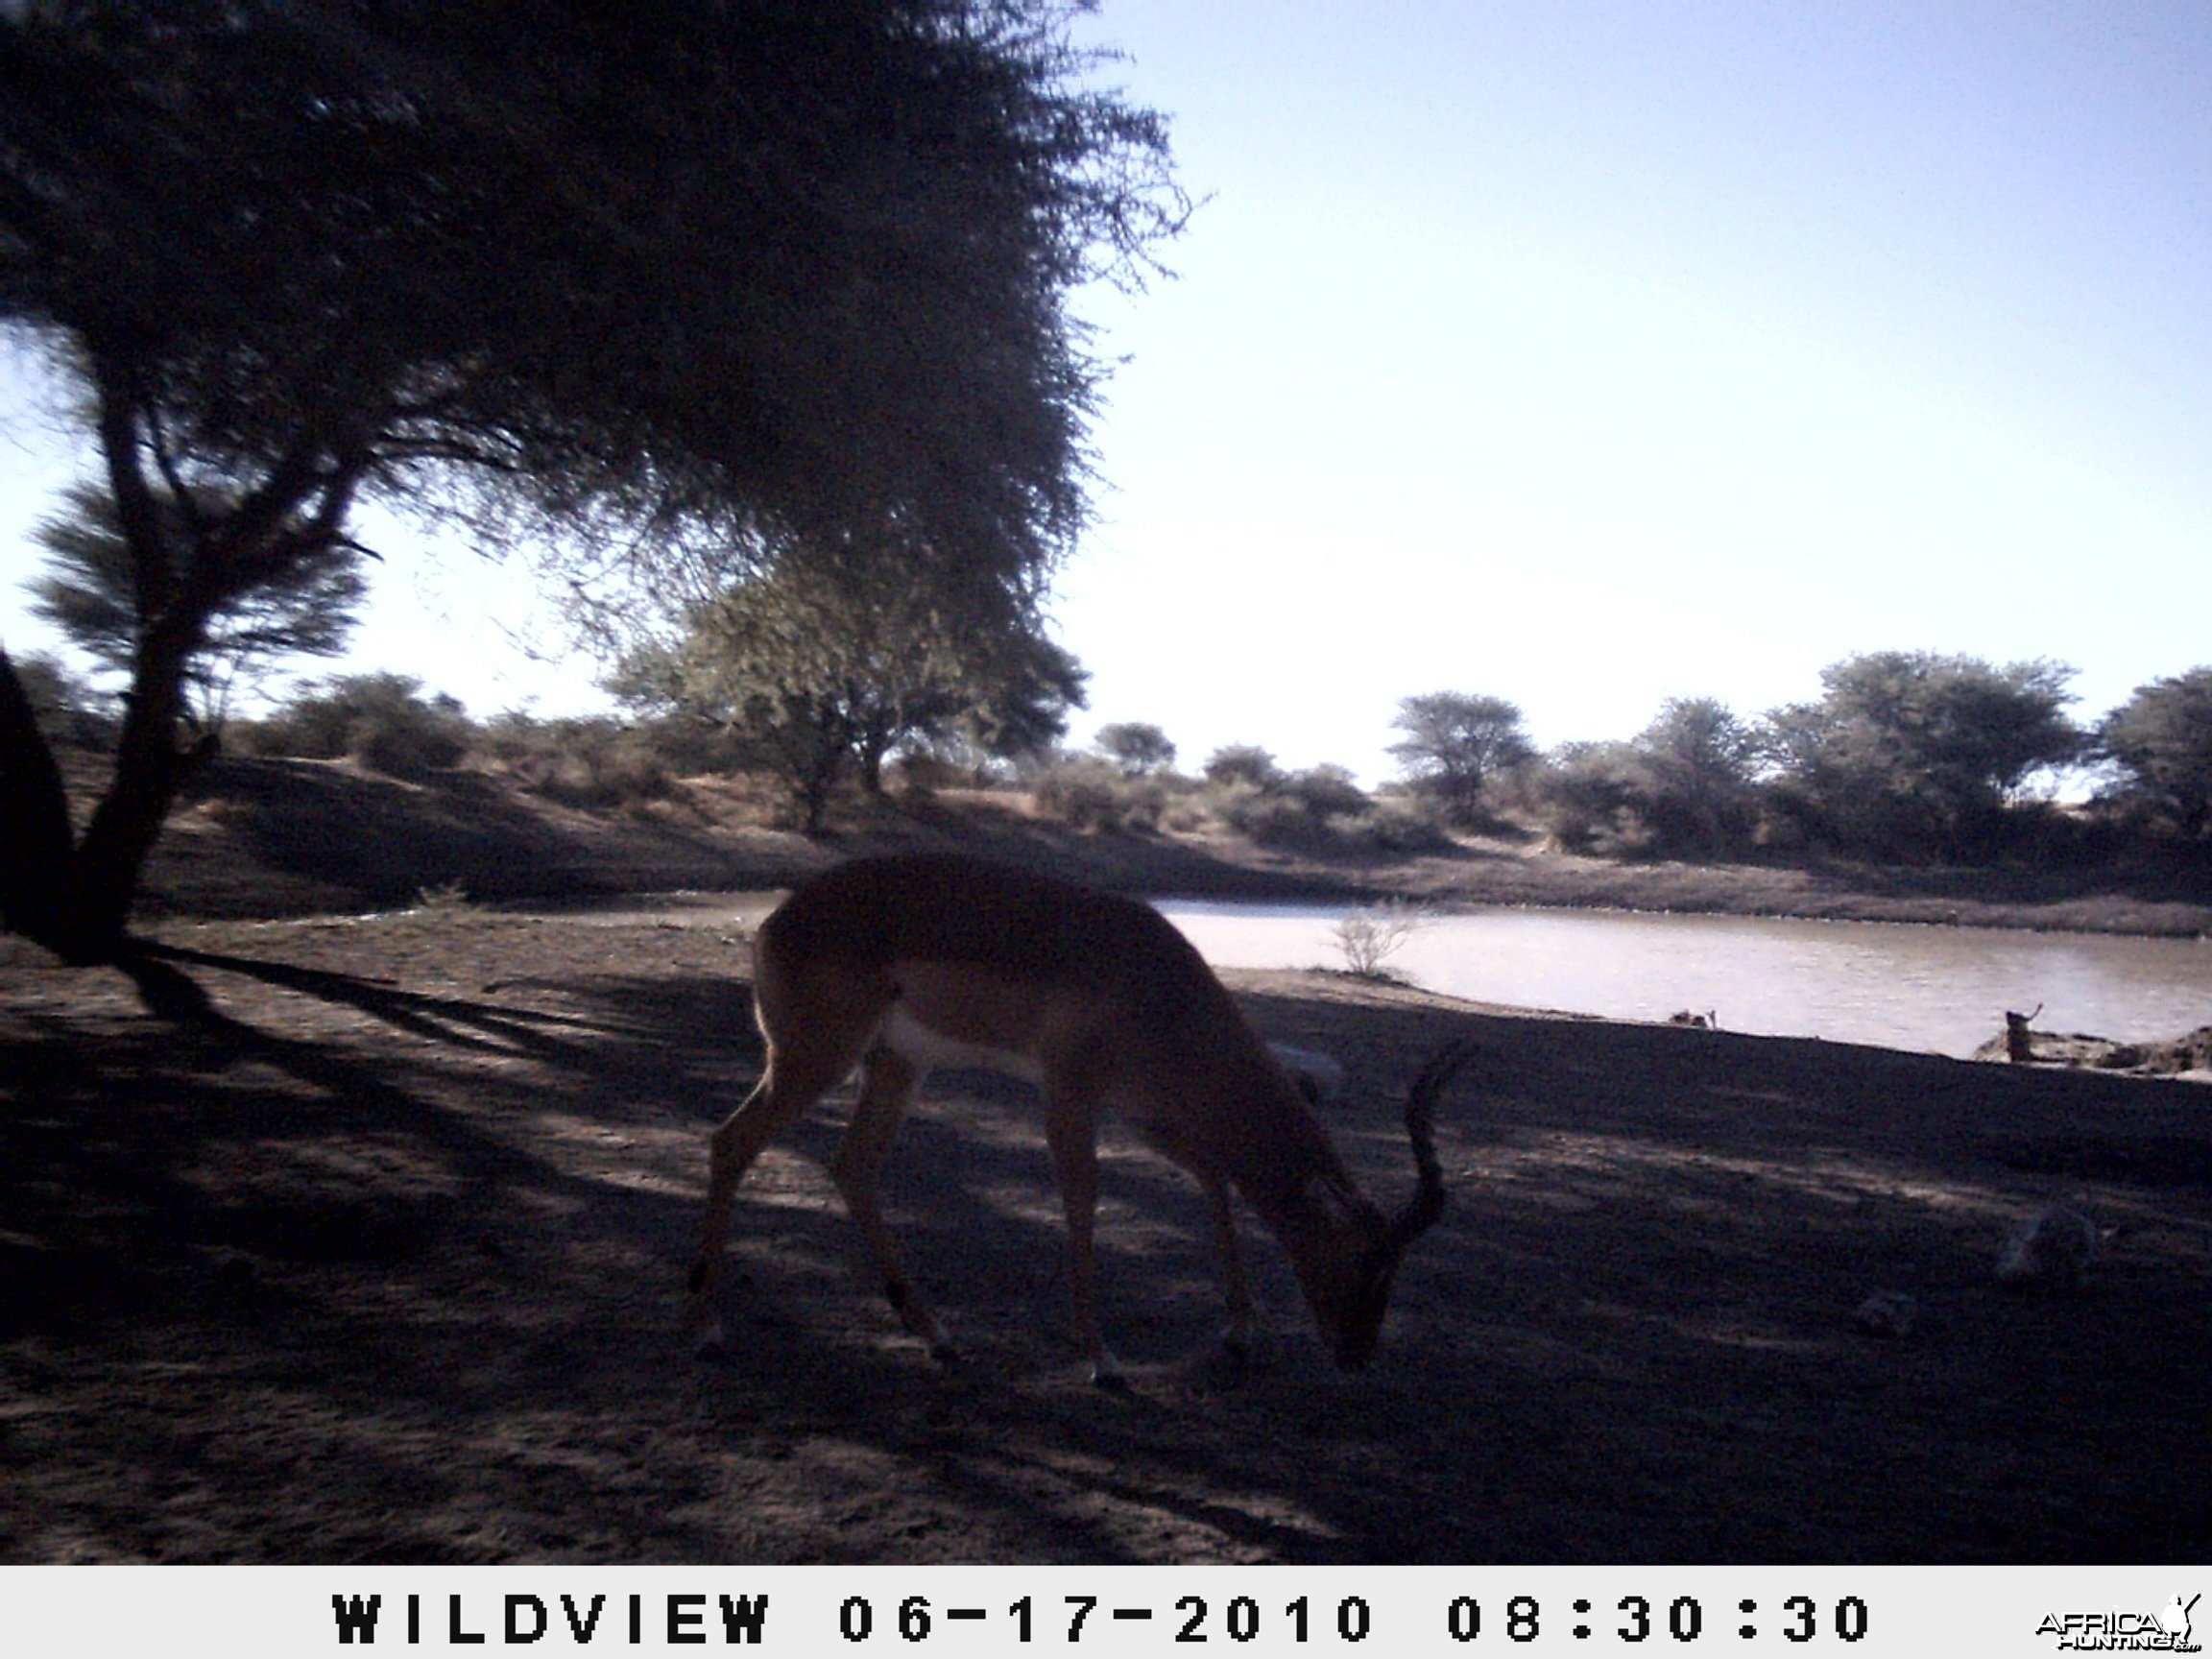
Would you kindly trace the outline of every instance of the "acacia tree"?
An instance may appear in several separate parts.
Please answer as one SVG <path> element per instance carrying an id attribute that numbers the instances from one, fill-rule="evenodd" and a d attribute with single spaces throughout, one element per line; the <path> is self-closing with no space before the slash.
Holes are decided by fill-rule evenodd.
<path id="1" fill-rule="evenodd" d="M 1149 722 L 1122 722 L 1103 725 L 1094 736 L 1094 746 L 1127 776 L 1138 777 L 1170 771 L 1177 755 L 1177 747 L 1162 728 Z"/>
<path id="2" fill-rule="evenodd" d="M 1466 825 L 1478 819 L 1482 787 L 1495 776 L 1534 757 L 1535 752 L 1523 728 L 1522 710 L 1509 700 L 1489 695 L 1439 692 L 1402 699 L 1393 726 L 1407 735 L 1389 748 L 1415 784 L 1439 799 L 1454 821 Z"/>
<path id="3" fill-rule="evenodd" d="M 1086 707 L 1089 674 L 1074 656 L 1038 629 L 1023 628 L 994 639 L 989 671 L 974 688 L 974 698 L 956 719 L 954 733 L 930 734 L 992 760 L 1019 760 L 1049 752 L 1067 733 L 1070 710 Z"/>
<path id="4" fill-rule="evenodd" d="M 794 792 L 808 833 L 817 832 L 839 778 L 853 765 L 868 793 L 880 795 L 882 764 L 898 749 L 959 735 L 988 755 L 1006 757 L 1046 747 L 1065 732 L 1067 709 L 1083 704 L 1086 675 L 1071 656 L 1045 636 L 1039 618 L 957 613 L 883 561 L 794 559 L 694 609 L 676 642 L 633 653 L 612 684 L 631 703 L 709 720 L 740 735 Z"/>
<path id="5" fill-rule="evenodd" d="M 2120 765 L 2128 777 L 2124 792 L 2169 816 L 2181 833 L 2195 840 L 2212 830 L 2212 668 L 2200 667 L 2139 686 L 2099 725 L 2095 741 L 2098 752 Z"/>
<path id="6" fill-rule="evenodd" d="M 1261 790 L 1279 787 L 1286 778 L 1272 754 L 1259 745 L 1232 744 L 1215 749 L 1205 762 L 1201 773 L 1208 782 L 1222 786 L 1242 785 Z"/>
<path id="7" fill-rule="evenodd" d="M 2007 798 L 2038 769 L 2071 763 L 2082 754 L 2085 737 L 2065 713 L 2073 669 L 2061 663 L 2035 660 L 1997 667 L 1976 658 L 1917 652 L 1880 652 L 1852 657 L 1821 671 L 1825 694 L 1819 703 L 1790 706 L 1766 717 L 1777 796 L 1831 837 L 1896 852 L 1973 853 L 1996 833 Z"/>
<path id="8" fill-rule="evenodd" d="M 1633 752 L 1643 773 L 1644 798 L 1638 805 L 1661 845 L 1712 852 L 1747 839 L 1757 820 L 1757 797 L 1753 777 L 1760 758 L 1759 732 L 1717 698 L 1667 698 L 1656 716 L 1633 741 Z"/>
<path id="9" fill-rule="evenodd" d="M 397 7 L 363 0 L 34 0 L 0 11 L 0 322 L 29 332 L 80 385 L 131 561 L 135 605 L 130 687 L 111 787 L 77 841 L 58 769 L 0 653 L 0 917 L 77 961 L 117 955 L 139 871 L 190 761 L 178 737 L 187 669 L 222 611 L 342 543 L 348 512 L 368 493 L 433 513 L 469 505 L 526 529 L 656 552 L 701 524 L 717 547 L 876 545 L 924 584 L 1031 600 L 1083 519 L 1083 428 L 1100 369 L 1065 309 L 1069 289 L 1100 271 L 1133 281 L 1188 205 L 1168 179 L 1161 119 L 1082 84 L 1093 59 L 1068 40 L 1071 6 L 1053 0 L 644 0 L 620 8 L 550 0 L 484 7 Z"/>

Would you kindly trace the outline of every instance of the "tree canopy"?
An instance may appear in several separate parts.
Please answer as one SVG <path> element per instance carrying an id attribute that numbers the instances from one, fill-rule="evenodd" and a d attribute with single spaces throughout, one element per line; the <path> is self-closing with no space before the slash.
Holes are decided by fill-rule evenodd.
<path id="1" fill-rule="evenodd" d="M 819 828 L 833 786 L 849 765 L 857 765 L 864 788 L 880 793 L 882 762 L 900 749 L 956 738 L 984 755 L 1006 757 L 1046 748 L 1065 733 L 1067 709 L 1084 703 L 1086 673 L 1033 616 L 1015 626 L 995 615 L 961 615 L 884 564 L 794 560 L 694 608 L 677 640 L 631 654 L 613 685 L 633 705 L 703 718 L 741 734 L 796 793 L 809 831 Z"/>
<path id="2" fill-rule="evenodd" d="M 1632 742 L 1646 786 L 1639 806 L 1659 843 L 1674 851 L 1721 849 L 1748 837 L 1757 816 L 1751 781 L 1759 761 L 1758 730 L 1716 698 L 1667 698 L 1656 716 Z"/>
<path id="3" fill-rule="evenodd" d="M 1836 838 L 1876 845 L 1933 845 L 1952 853 L 1970 851 L 1993 830 L 2006 798 L 2038 769 L 2067 764 L 2081 756 L 2084 736 L 2065 714 L 2073 668 L 2038 660 L 1996 666 L 1971 657 L 1891 651 L 1855 656 L 1822 670 L 1823 699 L 1776 710 L 1768 718 L 1770 747 L 1785 788 L 1806 813 Z"/>
<path id="4" fill-rule="evenodd" d="M 2196 839 L 2212 830 L 2212 668 L 2197 667 L 2177 676 L 2158 679 L 2139 687 L 2100 724 L 2096 739 L 2099 752 L 2121 767 L 2126 775 L 2125 793 L 2168 815 L 2184 834 Z"/>
<path id="5" fill-rule="evenodd" d="M 0 894 L 9 924 L 83 957 L 115 949 L 139 867 L 178 784 L 180 684 L 215 613 L 341 541 L 347 512 L 365 491 L 445 511 L 466 492 L 569 539 L 652 549 L 704 525 L 723 550 L 797 544 L 896 563 L 918 580 L 1015 610 L 1033 599 L 1085 515 L 1085 424 L 1101 367 L 1065 303 L 1071 286 L 1100 274 L 1132 281 L 1183 215 L 1160 117 L 1085 84 L 1095 60 L 1068 37 L 1074 6 L 1054 0 L 520 0 L 494 8 L 392 5 L 383 0 L 36 0 L 0 14 L 0 319 L 47 343 L 82 386 L 139 589 L 132 687 L 113 788 L 74 849 L 49 756 L 0 686 L 0 782 L 21 788 Z"/>
<path id="6" fill-rule="evenodd" d="M 1477 820 L 1483 785 L 1496 775 L 1534 757 L 1536 752 L 1524 731 L 1522 710 L 1511 701 L 1491 695 L 1439 692 L 1402 698 L 1393 727 L 1407 734 L 1388 748 L 1416 784 L 1439 799 L 1455 821 L 1465 824 Z"/>
<path id="7" fill-rule="evenodd" d="M 1160 726 L 1147 722 L 1122 721 L 1102 726 L 1094 736 L 1094 747 L 1128 776 L 1135 777 L 1172 770 L 1178 748 Z"/>

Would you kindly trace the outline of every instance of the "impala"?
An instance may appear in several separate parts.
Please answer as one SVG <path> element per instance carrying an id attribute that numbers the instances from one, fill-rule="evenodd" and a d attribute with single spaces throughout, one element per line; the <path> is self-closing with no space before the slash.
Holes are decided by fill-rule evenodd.
<path id="1" fill-rule="evenodd" d="M 768 1057 L 757 1087 L 713 1135 L 703 1240 L 691 1276 L 691 1324 L 704 1350 L 722 1345 L 715 1292 L 736 1188 L 763 1145 L 857 1068 L 860 1095 L 831 1164 L 831 1175 L 900 1320 L 942 1359 L 953 1352 L 943 1326 L 914 1291 L 879 1210 L 878 1181 L 894 1134 L 924 1075 L 935 1065 L 984 1066 L 1040 1085 L 1047 1145 L 1066 1212 L 1074 1335 L 1097 1382 L 1115 1382 L 1117 1368 L 1099 1334 L 1094 1295 L 1094 1238 L 1099 1115 L 1108 1104 L 1200 1182 L 1224 1276 L 1232 1350 L 1247 1342 L 1254 1314 L 1228 1196 L 1234 1186 L 1283 1243 L 1326 1342 L 1340 1365 L 1359 1367 L 1374 1352 L 1395 1270 L 1407 1247 L 1436 1220 L 1445 1196 L 1431 1128 L 1434 1099 L 1474 1050 L 1463 1046 L 1438 1053 L 1412 1086 L 1406 1110 L 1418 1184 L 1407 1210 L 1390 1218 L 1358 1190 L 1294 1080 L 1184 935 L 1145 902 L 959 855 L 911 854 L 853 860 L 804 882 L 761 926 L 755 940 L 754 1005 Z"/>

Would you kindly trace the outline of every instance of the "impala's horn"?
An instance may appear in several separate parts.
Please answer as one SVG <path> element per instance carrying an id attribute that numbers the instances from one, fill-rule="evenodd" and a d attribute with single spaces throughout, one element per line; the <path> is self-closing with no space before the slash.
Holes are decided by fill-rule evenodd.
<path id="1" fill-rule="evenodd" d="M 1433 1142 L 1433 1107 L 1448 1083 L 1483 1050 L 1471 1041 L 1448 1046 L 1430 1059 L 1408 1091 L 1405 1117 L 1417 1168 L 1418 1188 L 1405 1211 L 1387 1223 L 1362 1259 L 1357 1288 L 1335 1338 L 1335 1356 L 1339 1363 L 1354 1370 L 1363 1365 L 1376 1349 L 1395 1270 L 1406 1249 L 1436 1221 L 1445 1204 L 1445 1188 Z"/>
<path id="2" fill-rule="evenodd" d="M 1468 1040 L 1446 1046 L 1431 1058 L 1408 1090 L 1405 1118 L 1419 1178 L 1415 1193 L 1405 1211 L 1393 1219 L 1377 1254 L 1380 1262 L 1392 1263 L 1414 1240 L 1436 1221 L 1444 1206 L 1445 1189 L 1433 1141 L 1433 1110 L 1436 1099 L 1456 1074 L 1484 1051 L 1479 1046 Z"/>

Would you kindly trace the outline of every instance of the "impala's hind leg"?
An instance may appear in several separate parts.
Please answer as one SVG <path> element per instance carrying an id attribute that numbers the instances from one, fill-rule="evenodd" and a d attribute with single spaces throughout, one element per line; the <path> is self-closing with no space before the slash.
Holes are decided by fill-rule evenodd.
<path id="1" fill-rule="evenodd" d="M 759 1082 L 734 1113 L 718 1127 L 711 1138 L 709 1189 L 700 1246 L 689 1275 L 690 1301 L 685 1323 L 702 1352 L 722 1348 L 725 1338 L 715 1300 L 736 1189 L 758 1153 L 853 1069 L 863 1035 L 849 1032 L 844 1042 L 783 1043 L 769 1039 L 767 1066 Z"/>
<path id="2" fill-rule="evenodd" d="M 893 1050 L 878 1046 L 864 1059 L 859 1099 L 830 1168 L 858 1235 L 858 1242 L 884 1294 L 907 1330 L 926 1343 L 934 1358 L 948 1362 L 957 1355 L 942 1324 L 914 1291 L 896 1244 L 881 1215 L 879 1179 L 893 1139 L 923 1076 L 922 1070 Z"/>

